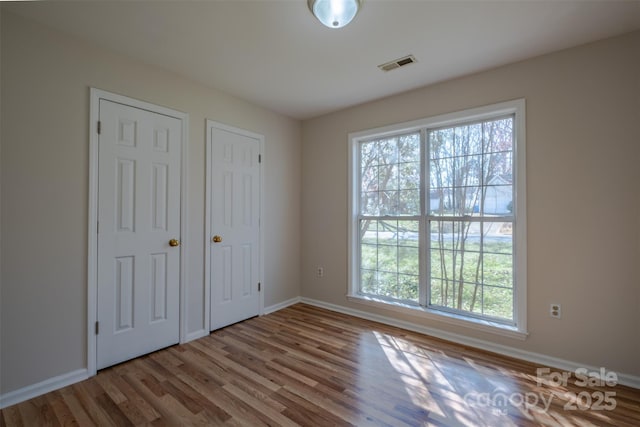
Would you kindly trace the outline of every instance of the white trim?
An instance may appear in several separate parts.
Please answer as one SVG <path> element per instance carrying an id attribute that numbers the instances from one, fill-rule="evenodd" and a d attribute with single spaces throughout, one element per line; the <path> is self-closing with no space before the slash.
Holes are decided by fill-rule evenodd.
<path id="1" fill-rule="evenodd" d="M 264 296 L 266 291 L 267 285 L 265 282 L 264 244 L 265 240 L 264 238 L 265 211 L 265 167 L 266 163 L 265 148 L 265 136 L 258 134 L 251 134 L 259 138 L 260 170 L 260 183 L 259 188 L 260 194 L 259 199 L 260 197 L 259 242 L 259 248 L 260 252 L 259 259 L 259 271 L 261 287 L 260 294 L 259 316 L 264 314 Z"/>
<path id="2" fill-rule="evenodd" d="M 0 395 L 0 409 L 23 402 L 27 400 L 87 379 L 90 376 L 87 369 L 80 369 L 53 377 L 40 382 Z"/>
<path id="3" fill-rule="evenodd" d="M 89 161 L 89 198 L 88 245 L 87 270 L 87 370 L 88 376 L 96 375 L 97 354 L 96 350 L 97 340 L 94 331 L 94 325 L 97 319 L 97 250 L 98 238 L 96 233 L 98 217 L 98 141 L 97 124 L 99 120 L 99 101 L 103 99 L 176 118 L 180 120 L 182 129 L 181 160 L 180 240 L 182 243 L 180 247 L 180 335 L 179 340 L 182 344 L 187 341 L 187 320 L 186 288 L 188 281 L 187 261 L 188 201 L 188 176 L 187 172 L 188 162 L 188 139 L 189 117 L 187 113 L 94 88 L 90 88 Z"/>
<path id="4" fill-rule="evenodd" d="M 265 308 L 264 315 L 269 314 L 298 303 L 302 303 L 396 327 L 431 336 L 464 345 L 527 361 L 568 371 L 574 371 L 578 368 L 586 368 L 592 371 L 598 371 L 599 367 L 587 366 L 579 363 L 541 354 L 518 349 L 471 338 L 387 317 L 349 308 L 304 297 L 296 297 Z M 0 410 L 7 407 L 84 380 L 92 376 L 87 369 L 81 369 L 64 374 L 0 395 Z M 640 376 L 618 373 L 618 384 L 640 389 Z M 201 330 L 189 334 L 187 342 L 208 335 L 209 331 Z"/>
<path id="5" fill-rule="evenodd" d="M 515 130 L 514 159 L 516 166 L 514 197 L 514 205 L 516 214 L 514 228 L 514 275 L 515 285 L 514 289 L 515 321 L 520 331 L 527 332 L 527 232 L 526 177 L 526 99 L 520 99 L 512 102 L 515 109 Z"/>
<path id="6" fill-rule="evenodd" d="M 302 297 L 301 302 L 306 304 L 384 324 L 397 327 L 459 344 L 534 363 L 573 372 L 579 368 L 586 368 L 590 371 L 597 371 L 601 368 L 542 354 L 519 349 L 474 338 L 400 320 L 390 317 L 375 314 L 317 300 L 308 298 Z M 616 372 L 619 384 L 640 389 L 640 376 Z"/>
<path id="7" fill-rule="evenodd" d="M 283 309 L 301 302 L 302 301 L 301 297 L 296 297 L 289 299 L 273 305 L 266 307 L 265 308 L 263 314 L 265 315 L 270 314 Z"/>
<path id="8" fill-rule="evenodd" d="M 526 233 L 526 133 L 525 124 L 526 106 L 525 99 L 517 99 L 417 120 L 366 130 L 348 133 L 348 266 L 348 295 L 359 302 L 374 303 L 358 295 L 359 271 L 355 267 L 359 265 L 358 228 L 358 215 L 359 209 L 357 197 L 360 185 L 357 173 L 359 163 L 358 154 L 358 143 L 369 140 L 397 134 L 421 131 L 426 128 L 442 127 L 468 121 L 477 121 L 508 114 L 515 114 L 514 133 L 515 138 L 514 153 L 516 167 L 514 197 L 516 217 L 514 227 L 514 277 L 515 281 L 514 296 L 515 331 L 511 332 L 502 327 L 492 326 L 490 321 L 480 322 L 469 320 L 463 314 L 455 316 L 434 309 L 422 310 L 431 318 L 458 325 L 476 329 L 480 326 L 482 330 L 495 329 L 494 333 L 524 339 L 527 335 L 527 287 L 526 248 L 527 244 Z M 378 306 L 385 304 L 385 308 L 392 310 L 398 305 L 376 302 Z M 424 182 L 421 182 L 421 191 L 424 191 Z"/>
<path id="9" fill-rule="evenodd" d="M 184 341 L 181 341 L 181 344 L 201 338 L 208 336 L 211 333 L 205 327 L 204 329 L 200 329 L 196 331 L 190 332 L 185 337 Z"/>
<path id="10" fill-rule="evenodd" d="M 181 204 L 180 239 L 181 243 L 180 270 L 180 343 L 184 343 L 191 340 L 188 337 L 188 307 L 187 303 L 188 275 L 189 270 L 187 265 L 188 255 L 188 205 L 188 186 L 189 182 L 188 165 L 189 127 L 189 115 L 186 113 L 176 112 L 182 122 L 181 166 Z"/>
<path id="11" fill-rule="evenodd" d="M 87 276 L 87 369 L 89 377 L 95 375 L 97 371 L 97 338 L 94 332 L 94 325 L 97 319 L 97 260 L 98 254 L 97 250 L 98 240 L 97 235 L 98 213 L 98 140 L 97 124 L 99 120 L 99 101 L 101 92 L 94 88 L 90 88 L 89 161 L 89 192 L 88 196 L 89 204 L 88 233 Z"/>
<path id="12" fill-rule="evenodd" d="M 517 99 L 463 110 L 411 121 L 389 125 L 371 129 L 349 133 L 348 138 L 353 139 L 357 142 L 374 138 L 381 138 L 386 136 L 393 135 L 399 132 L 408 133 L 417 131 L 425 127 L 445 127 L 449 125 L 458 123 L 462 120 L 469 121 L 483 120 L 497 116 L 511 114 L 515 112 L 517 108 L 524 107 L 525 99 Z"/>
<path id="13" fill-rule="evenodd" d="M 363 133 L 348 133 L 348 228 L 348 245 L 347 262 L 348 266 L 347 285 L 347 290 L 348 294 L 356 294 L 360 276 L 358 269 L 355 267 L 360 265 L 360 248 L 358 244 L 359 240 L 357 236 L 359 230 L 357 225 L 358 223 L 359 201 L 355 199 L 361 186 L 359 170 L 359 163 L 361 162 L 358 150 L 358 136 Z"/>
<path id="14" fill-rule="evenodd" d="M 211 211 L 211 172 L 212 166 L 211 162 L 212 144 L 212 129 L 214 128 L 237 134 L 258 140 L 259 144 L 259 154 L 261 157 L 261 161 L 259 165 L 260 183 L 259 188 L 260 193 L 259 212 L 259 276 L 258 280 L 261 284 L 261 289 L 259 297 L 259 310 L 258 315 L 264 315 L 264 297 L 266 286 L 264 278 L 264 242 L 265 206 L 264 184 L 265 156 L 264 152 L 265 138 L 263 135 L 208 119 L 206 121 L 206 146 L 205 151 L 206 155 L 205 208 L 204 263 L 205 291 L 205 328 L 211 329 L 210 297 L 211 275 L 210 254 L 211 248 L 210 239 L 212 238 L 210 221 Z"/>
<path id="15" fill-rule="evenodd" d="M 526 341 L 528 334 L 521 332 L 512 326 L 494 323 L 484 319 L 467 317 L 452 313 L 432 310 L 418 305 L 412 306 L 408 304 L 402 304 L 398 302 L 389 302 L 359 295 L 347 295 L 347 300 L 356 303 L 396 312 L 424 319 L 450 324 L 455 326 L 464 327 L 505 337 Z"/>
<path id="16" fill-rule="evenodd" d="M 210 217 L 211 213 L 211 180 L 212 175 L 211 166 L 212 146 L 210 141 L 212 141 L 212 126 L 210 126 L 210 120 L 206 119 L 205 122 L 205 203 L 204 230 L 204 284 L 204 293 L 203 320 L 203 329 L 210 331 L 211 327 L 211 292 L 211 268 L 210 264 L 211 250 L 210 238 L 212 238 Z"/>

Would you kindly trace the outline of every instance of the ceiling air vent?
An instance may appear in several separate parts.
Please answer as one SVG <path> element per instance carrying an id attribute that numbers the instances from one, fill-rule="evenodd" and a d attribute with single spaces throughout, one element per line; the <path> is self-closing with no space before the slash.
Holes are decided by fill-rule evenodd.
<path id="1" fill-rule="evenodd" d="M 411 64 L 416 62 L 416 58 L 412 55 L 407 55 L 407 56 L 385 63 L 377 66 L 378 68 L 385 72 L 389 71 Z"/>

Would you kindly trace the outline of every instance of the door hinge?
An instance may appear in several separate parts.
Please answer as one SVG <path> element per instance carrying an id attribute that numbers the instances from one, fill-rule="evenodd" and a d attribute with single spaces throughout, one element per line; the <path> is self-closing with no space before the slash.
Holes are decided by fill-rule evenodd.
<path id="1" fill-rule="evenodd" d="M 98 121 L 97 124 L 97 132 L 100 136 L 101 132 L 101 121 Z"/>
<path id="2" fill-rule="evenodd" d="M 260 293 L 261 289 L 261 284 L 259 281 L 258 286 L 258 290 Z"/>
<path id="3" fill-rule="evenodd" d="M 259 163 L 261 163 L 261 153 L 260 155 L 259 153 L 258 158 Z"/>
<path id="4" fill-rule="evenodd" d="M 95 323 L 95 335 L 98 335 L 99 333 L 99 323 L 97 320 Z"/>

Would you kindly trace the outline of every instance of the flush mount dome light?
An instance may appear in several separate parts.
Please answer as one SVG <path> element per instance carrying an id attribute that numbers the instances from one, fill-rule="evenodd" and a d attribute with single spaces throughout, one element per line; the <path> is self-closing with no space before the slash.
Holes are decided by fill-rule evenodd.
<path id="1" fill-rule="evenodd" d="M 308 0 L 308 4 L 309 8 L 315 17 L 324 25 L 330 28 L 340 28 L 345 26 L 351 22 L 357 13 L 361 5 L 361 0 Z"/>

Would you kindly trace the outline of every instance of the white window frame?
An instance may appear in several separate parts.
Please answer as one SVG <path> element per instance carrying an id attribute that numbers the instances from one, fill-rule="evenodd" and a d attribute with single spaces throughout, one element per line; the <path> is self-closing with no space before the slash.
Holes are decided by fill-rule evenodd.
<path id="1" fill-rule="evenodd" d="M 347 300 L 419 317 L 423 319 L 434 320 L 522 340 L 527 338 L 527 321 L 526 208 L 526 154 L 525 99 L 518 99 L 412 121 L 348 134 L 349 147 L 348 228 L 348 285 Z M 392 136 L 401 133 L 423 131 L 428 128 L 443 127 L 489 119 L 514 113 L 514 163 L 515 169 L 514 182 L 514 276 L 514 315 L 513 324 L 505 324 L 478 317 L 438 310 L 422 306 L 363 295 L 359 293 L 360 274 L 359 219 L 359 190 L 360 186 L 358 146 L 360 142 Z M 423 253 L 424 245 L 421 245 L 420 261 L 424 266 L 427 260 Z M 421 283 L 426 275 L 426 269 L 421 269 Z M 421 189 L 424 198 L 424 181 Z"/>

